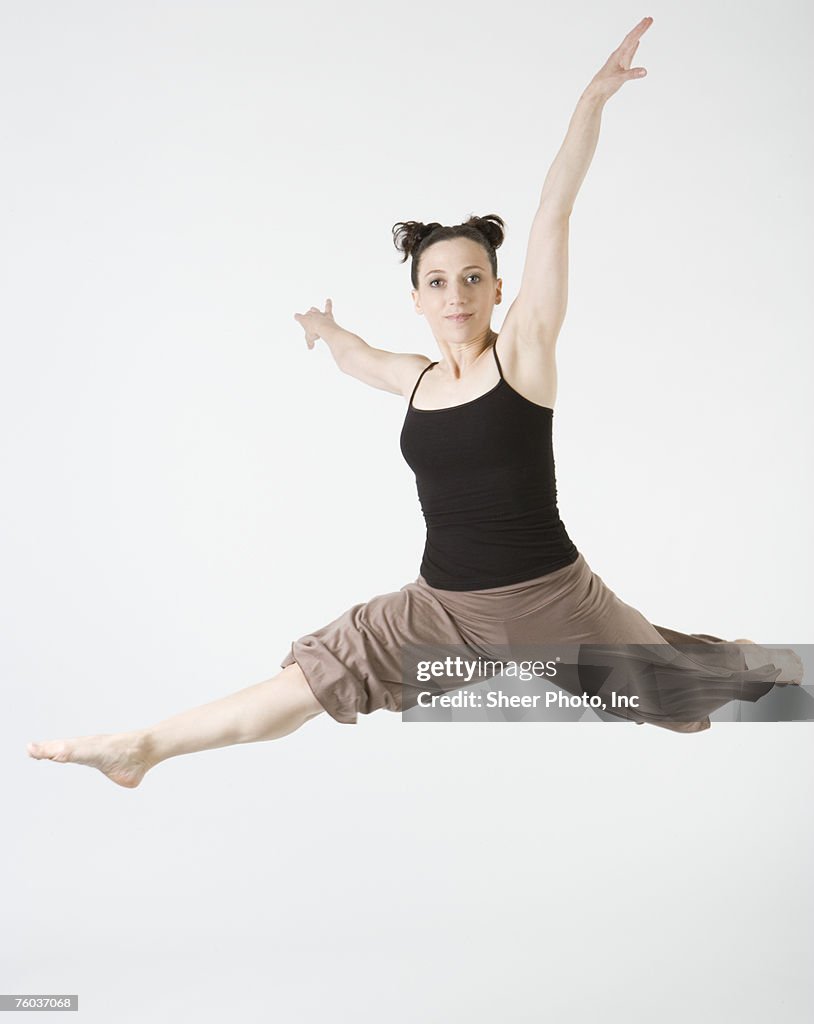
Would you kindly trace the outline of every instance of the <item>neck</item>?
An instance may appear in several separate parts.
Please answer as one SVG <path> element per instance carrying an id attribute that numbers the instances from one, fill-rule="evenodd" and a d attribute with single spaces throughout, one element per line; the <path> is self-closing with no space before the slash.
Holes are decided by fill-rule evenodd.
<path id="1" fill-rule="evenodd" d="M 451 344 L 443 339 L 436 339 L 442 355 L 441 368 L 447 371 L 452 378 L 459 379 L 466 375 L 468 371 L 494 343 L 498 334 L 488 327 L 484 332 L 461 343 Z"/>

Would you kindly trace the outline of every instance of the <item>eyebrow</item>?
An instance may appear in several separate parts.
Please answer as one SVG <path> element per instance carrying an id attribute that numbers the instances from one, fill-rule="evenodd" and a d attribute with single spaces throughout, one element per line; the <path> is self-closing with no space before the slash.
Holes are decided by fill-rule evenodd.
<path id="1" fill-rule="evenodd" d="M 479 265 L 470 265 L 462 269 L 465 270 L 474 269 L 483 270 L 484 268 Z M 429 274 L 440 273 L 446 273 L 442 270 L 432 270 L 427 272 L 424 276 L 429 276 Z"/>

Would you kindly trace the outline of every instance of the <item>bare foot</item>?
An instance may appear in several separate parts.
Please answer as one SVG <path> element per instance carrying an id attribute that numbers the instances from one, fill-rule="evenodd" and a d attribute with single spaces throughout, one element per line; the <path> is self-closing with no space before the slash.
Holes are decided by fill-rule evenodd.
<path id="1" fill-rule="evenodd" d="M 141 732 L 101 734 L 70 739 L 28 743 L 27 748 L 28 755 L 36 759 L 47 759 L 61 763 L 83 764 L 97 768 L 115 783 L 127 788 L 136 788 L 146 773 L 153 765 L 150 761 L 146 739 Z"/>
<path id="2" fill-rule="evenodd" d="M 785 686 L 789 684 L 800 685 L 803 679 L 804 669 L 803 662 L 793 649 L 770 648 L 767 653 L 768 659 L 775 667 L 780 669 L 780 674 L 775 682 L 775 686 Z M 764 667 L 756 662 L 766 660 L 760 657 L 755 658 L 750 654 L 746 659 L 747 668 Z M 751 644 L 756 645 L 754 641 L 743 638 L 732 641 L 736 644 Z"/>

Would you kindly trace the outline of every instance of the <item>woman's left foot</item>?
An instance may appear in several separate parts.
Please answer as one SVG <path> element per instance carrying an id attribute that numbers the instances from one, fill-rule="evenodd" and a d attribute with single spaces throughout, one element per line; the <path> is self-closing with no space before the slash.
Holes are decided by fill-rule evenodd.
<path id="1" fill-rule="evenodd" d="M 780 669 L 780 674 L 775 682 L 775 686 L 801 685 L 804 672 L 804 666 L 799 656 L 795 651 L 788 649 L 769 648 L 766 652 L 766 657 L 758 657 L 757 661 L 773 664 L 776 668 Z M 754 656 L 750 655 L 746 660 L 747 668 L 758 668 L 763 666 L 757 663 Z M 732 641 L 736 644 L 749 644 L 756 645 L 754 641 L 742 638 Z"/>

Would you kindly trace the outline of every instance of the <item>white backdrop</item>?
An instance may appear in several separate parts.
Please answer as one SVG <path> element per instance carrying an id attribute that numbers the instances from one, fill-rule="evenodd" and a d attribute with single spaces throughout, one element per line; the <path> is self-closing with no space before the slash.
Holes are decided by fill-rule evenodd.
<path id="1" fill-rule="evenodd" d="M 405 402 L 340 374 L 323 342 L 310 352 L 292 315 L 332 297 L 337 321 L 378 347 L 438 356 L 389 233 L 396 220 L 455 222 L 494 211 L 508 223 L 498 262 L 507 300 L 492 321 L 496 330 L 517 289 L 538 194 L 582 89 L 629 29 L 647 13 L 655 18 L 634 60 L 649 76 L 626 84 L 606 106 L 597 152 L 572 214 L 569 312 L 559 340 L 555 444 L 561 517 L 588 562 L 619 595 L 661 626 L 782 645 L 810 642 L 812 257 L 811 6 L 801 3 L 480 3 L 345 4 L 0 2 L 2 342 L 2 618 L 4 858 L 2 992 L 79 993 L 82 1020 L 435 1021 L 805 1021 L 811 1012 L 812 903 L 811 730 L 804 724 L 720 725 L 695 736 L 609 725 L 407 725 L 385 712 L 342 727 L 324 715 L 284 740 L 205 752 L 160 764 L 135 791 L 117 788 L 96 771 L 29 760 L 27 741 L 136 728 L 274 675 L 292 640 L 372 596 L 416 578 L 424 536 L 413 476 L 397 450 Z"/>

